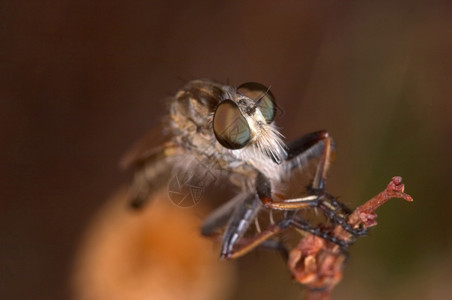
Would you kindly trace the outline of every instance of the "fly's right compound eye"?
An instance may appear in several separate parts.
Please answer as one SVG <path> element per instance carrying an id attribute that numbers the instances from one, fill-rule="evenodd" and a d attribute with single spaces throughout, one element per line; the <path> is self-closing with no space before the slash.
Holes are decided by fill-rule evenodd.
<path id="1" fill-rule="evenodd" d="M 220 144 L 226 148 L 233 150 L 240 149 L 247 145 L 251 138 L 251 130 L 246 120 L 243 116 L 239 108 L 235 102 L 231 100 L 223 100 L 218 106 L 215 111 L 213 119 L 213 130 L 216 138 Z"/>
<path id="2" fill-rule="evenodd" d="M 243 95 L 247 96 L 247 97 L 256 101 L 256 107 L 260 110 L 266 121 L 269 124 L 274 120 L 276 112 L 276 108 L 275 99 L 269 88 L 259 83 L 253 82 L 248 82 L 241 85 L 236 90 Z"/>

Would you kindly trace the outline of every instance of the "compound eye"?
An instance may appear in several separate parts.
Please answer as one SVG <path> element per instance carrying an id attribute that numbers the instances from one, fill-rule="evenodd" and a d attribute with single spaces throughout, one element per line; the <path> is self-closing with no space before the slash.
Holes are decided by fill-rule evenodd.
<path id="1" fill-rule="evenodd" d="M 251 130 L 246 120 L 235 102 L 231 100 L 223 100 L 216 109 L 213 119 L 213 129 L 215 136 L 221 145 L 226 148 L 234 150 L 243 148 L 251 140 Z"/>
<path id="2" fill-rule="evenodd" d="M 274 119 L 276 112 L 276 108 L 275 99 L 273 95 L 267 87 L 261 84 L 254 82 L 248 82 L 239 86 L 237 90 L 240 93 L 257 102 L 257 108 L 259 108 L 267 123 L 271 123 Z"/>

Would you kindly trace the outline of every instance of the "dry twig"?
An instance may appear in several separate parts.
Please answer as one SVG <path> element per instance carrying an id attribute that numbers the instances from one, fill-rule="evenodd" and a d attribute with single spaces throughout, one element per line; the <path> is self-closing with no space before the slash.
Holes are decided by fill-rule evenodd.
<path id="1" fill-rule="evenodd" d="M 345 249 L 336 244 L 311 234 L 306 234 L 300 241 L 296 247 L 290 252 L 288 263 L 289 268 L 296 280 L 307 288 L 306 295 L 306 299 L 320 299 L 325 300 L 330 298 L 330 293 L 334 286 L 342 279 L 342 272 L 347 254 Z M 391 198 L 400 198 L 410 202 L 413 201 L 412 197 L 404 192 L 404 185 L 400 176 L 395 176 L 388 185 L 385 190 L 354 210 L 349 216 L 347 221 L 350 226 L 355 229 L 361 228 L 364 229 L 377 225 L 375 210 Z M 352 242 L 354 238 L 351 232 L 346 231 L 342 226 L 337 225 L 332 234 L 339 239 L 346 241 Z"/>

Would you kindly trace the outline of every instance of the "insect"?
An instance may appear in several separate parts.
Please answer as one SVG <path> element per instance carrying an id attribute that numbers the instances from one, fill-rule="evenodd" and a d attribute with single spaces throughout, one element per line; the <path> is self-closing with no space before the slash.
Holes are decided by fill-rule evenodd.
<path id="1" fill-rule="evenodd" d="M 296 215 L 299 209 L 313 207 L 320 208 L 329 219 L 351 231 L 355 229 L 347 228 L 345 220 L 348 210 L 333 198 L 324 192 L 326 176 L 334 153 L 334 142 L 327 131 L 319 131 L 308 134 L 286 144 L 274 123 L 277 108 L 274 96 L 268 87 L 258 83 L 249 82 L 236 87 L 225 85 L 207 80 L 195 80 L 186 84 L 172 99 L 170 106 L 170 113 L 165 125 L 166 130 L 154 132 L 137 144 L 124 159 L 123 164 L 134 168 L 134 178 L 132 182 L 133 199 L 131 203 L 132 207 L 139 208 L 150 198 L 150 194 L 162 184 L 170 180 L 171 175 L 182 171 L 204 179 L 207 171 L 215 177 L 229 180 L 239 190 L 236 195 L 206 218 L 201 229 L 203 235 L 210 235 L 218 229 L 225 227 L 222 237 L 221 258 L 233 258 L 244 254 L 267 241 L 273 234 L 281 231 L 289 226 L 310 232 L 325 238 L 330 238 L 327 234 L 313 227 Z M 291 176 L 294 170 L 303 168 L 304 164 L 314 159 L 318 161 L 313 179 L 307 196 L 285 199 L 277 199 L 275 192 L 280 183 Z M 242 238 L 260 211 L 266 209 L 272 211 L 276 210 L 286 212 L 282 220 L 251 241 L 244 243 Z M 342 242 L 331 238 L 334 243 Z"/>

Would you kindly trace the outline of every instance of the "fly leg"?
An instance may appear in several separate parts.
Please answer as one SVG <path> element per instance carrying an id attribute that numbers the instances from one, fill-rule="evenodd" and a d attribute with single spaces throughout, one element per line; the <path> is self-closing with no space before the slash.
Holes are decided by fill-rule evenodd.
<path id="1" fill-rule="evenodd" d="M 279 202 L 274 201 L 271 197 L 271 186 L 269 180 L 262 174 L 258 174 L 256 182 L 256 189 L 260 199 L 267 208 L 279 210 L 296 210 L 302 208 L 313 206 L 318 206 L 320 196 L 323 194 L 328 169 L 331 162 L 334 150 L 334 144 L 332 139 L 326 131 L 319 131 L 305 135 L 289 144 L 287 157 L 283 167 L 289 172 L 293 169 L 299 167 L 310 160 L 320 157 L 320 161 L 317 166 L 316 172 L 312 183 L 310 187 L 310 191 L 311 195 L 299 198 L 289 199 Z"/>
<path id="2" fill-rule="evenodd" d="M 229 220 L 222 238 L 221 254 L 220 255 L 221 258 L 230 258 L 230 254 L 233 253 L 235 248 L 237 244 L 242 238 L 245 233 L 248 229 L 250 225 L 254 220 L 262 207 L 262 204 L 258 197 L 254 194 L 248 194 L 244 201 L 236 207 Z"/>
<path id="3" fill-rule="evenodd" d="M 345 250 L 355 240 L 346 241 L 339 239 L 329 232 L 317 227 L 313 227 L 299 218 L 288 217 L 275 224 L 270 226 L 265 230 L 260 233 L 253 238 L 241 240 L 229 255 L 222 258 L 233 259 L 243 256 L 259 246 L 269 247 L 269 246 L 281 251 L 284 257 L 288 257 L 283 253 L 286 252 L 287 254 L 287 250 L 280 242 L 269 239 L 271 238 L 289 227 L 292 227 L 319 237 L 336 244 Z M 281 246 L 285 248 L 280 249 Z"/>
<path id="4" fill-rule="evenodd" d="M 332 232 L 324 229 L 325 228 L 318 227 L 314 227 L 306 222 L 300 218 L 296 217 L 294 217 L 294 218 L 290 220 L 290 225 L 299 230 L 310 233 L 311 234 L 338 245 L 343 249 L 345 249 L 351 244 L 354 242 L 354 239 L 349 240 L 351 241 L 346 241 L 338 238 L 331 233 Z"/>
<path id="5" fill-rule="evenodd" d="M 327 174 L 332 158 L 334 151 L 334 143 L 327 131 L 318 131 L 306 135 L 292 142 L 288 146 L 287 157 L 284 166 L 288 173 L 293 169 L 302 165 L 306 162 L 315 158 L 320 158 L 313 181 L 310 187 L 310 195 L 304 197 L 284 200 L 279 202 L 273 201 L 271 194 L 271 185 L 268 179 L 262 173 L 258 174 L 256 181 L 256 189 L 260 199 L 267 208 L 279 210 L 296 210 L 302 208 L 315 206 L 320 207 L 319 203 L 324 193 L 325 183 Z"/>
<path id="6" fill-rule="evenodd" d="M 283 220 L 275 224 L 269 226 L 269 227 L 252 238 L 247 239 L 243 239 L 238 243 L 229 249 L 229 251 L 224 254 L 224 256 L 222 252 L 222 258 L 229 259 L 234 259 L 244 255 L 261 245 L 266 246 L 264 244 L 274 242 L 269 239 L 282 231 L 287 228 L 290 224 L 290 219 L 283 219 Z M 287 249 L 283 246 L 285 250 L 287 254 Z M 282 245 L 278 245 L 279 248 Z"/>
<path id="7" fill-rule="evenodd" d="M 308 207 L 318 207 L 323 211 L 327 218 L 335 223 L 340 225 L 346 230 L 355 235 L 362 235 L 366 233 L 359 229 L 355 229 L 348 225 L 346 221 L 349 214 L 350 210 L 330 195 L 324 192 L 327 174 L 329 167 L 334 155 L 334 143 L 332 139 L 326 131 L 319 131 L 304 136 L 290 144 L 285 165 L 288 171 L 300 166 L 305 162 L 320 156 L 315 175 L 309 190 L 310 194 L 304 197 L 288 199 L 279 202 L 272 200 L 271 186 L 270 181 L 262 174 L 258 174 L 256 181 L 256 190 L 260 199 L 267 208 L 279 210 L 296 210 Z"/>
<path id="8" fill-rule="evenodd" d="M 236 196 L 232 199 L 221 206 L 208 216 L 201 226 L 201 234 L 205 236 L 213 236 L 217 230 L 225 226 L 229 219 L 229 223 L 223 237 L 222 253 L 221 258 L 231 258 L 230 254 L 235 252 L 236 247 L 240 248 L 240 245 L 248 243 L 250 239 L 246 238 L 243 238 L 243 235 L 256 217 L 257 211 L 261 206 L 260 202 L 253 194 L 241 193 Z M 261 246 L 268 249 L 279 251 L 286 261 L 288 257 L 288 250 L 281 242 L 274 240 L 264 240 L 255 246 Z"/>
<path id="9" fill-rule="evenodd" d="M 282 220 L 272 225 L 252 238 L 243 238 L 244 231 L 237 228 L 248 228 L 251 218 L 245 217 L 252 206 L 242 206 L 232 217 L 223 239 L 222 257 L 230 259 L 239 257 L 259 246 L 276 245 L 282 244 L 270 239 L 290 226 L 323 238 L 344 247 L 349 246 L 346 242 L 338 239 L 328 232 L 312 226 L 296 216 L 296 211 L 301 208 L 312 207 L 319 207 L 324 212 L 328 219 L 342 226 L 347 230 L 356 230 L 347 225 L 346 218 L 351 211 L 324 191 L 326 178 L 334 151 L 334 142 L 326 131 L 319 131 L 304 136 L 289 145 L 288 155 L 284 165 L 288 172 L 308 161 L 315 158 L 320 158 L 313 181 L 310 188 L 310 195 L 303 197 L 284 200 L 278 203 L 272 199 L 272 189 L 270 181 L 263 174 L 259 173 L 256 179 L 256 191 L 259 199 L 267 208 L 287 211 L 287 216 Z M 247 226 L 238 226 L 239 222 L 247 223 Z M 257 213 L 250 213 L 249 216 L 254 218 Z M 250 198 L 254 206 L 257 201 Z"/>
<path id="10" fill-rule="evenodd" d="M 334 155 L 334 142 L 327 131 L 318 131 L 306 135 L 292 142 L 288 146 L 287 157 L 284 166 L 287 172 L 291 171 L 295 168 L 299 167 L 313 159 L 320 158 L 313 180 L 310 187 L 310 191 L 311 195 L 302 198 L 286 200 L 282 202 L 273 202 L 270 197 L 270 200 L 263 203 L 269 208 L 282 210 L 302 208 L 314 202 L 318 195 L 323 194 L 328 170 Z M 262 185 L 262 177 L 260 183 Z"/>
<path id="11" fill-rule="evenodd" d="M 351 211 L 346 206 L 339 202 L 330 194 L 323 192 L 323 190 L 313 188 L 314 194 L 299 198 L 287 199 L 280 202 L 275 202 L 271 197 L 271 188 L 270 181 L 262 174 L 258 174 L 256 181 L 256 188 L 259 198 L 266 207 L 271 209 L 292 211 L 294 215 L 296 210 L 303 208 L 312 207 L 320 208 L 327 218 L 330 221 L 341 226 L 347 231 L 356 236 L 366 235 L 367 231 L 359 228 L 358 229 L 354 228 L 347 223 L 347 218 Z"/>
<path id="12" fill-rule="evenodd" d="M 232 199 L 221 206 L 215 210 L 209 215 L 207 217 L 203 223 L 201 227 L 201 234 L 204 236 L 210 236 L 214 234 L 217 230 L 225 226 L 228 221 L 236 208 L 241 205 L 244 200 L 250 195 L 246 193 L 240 193 Z"/>

